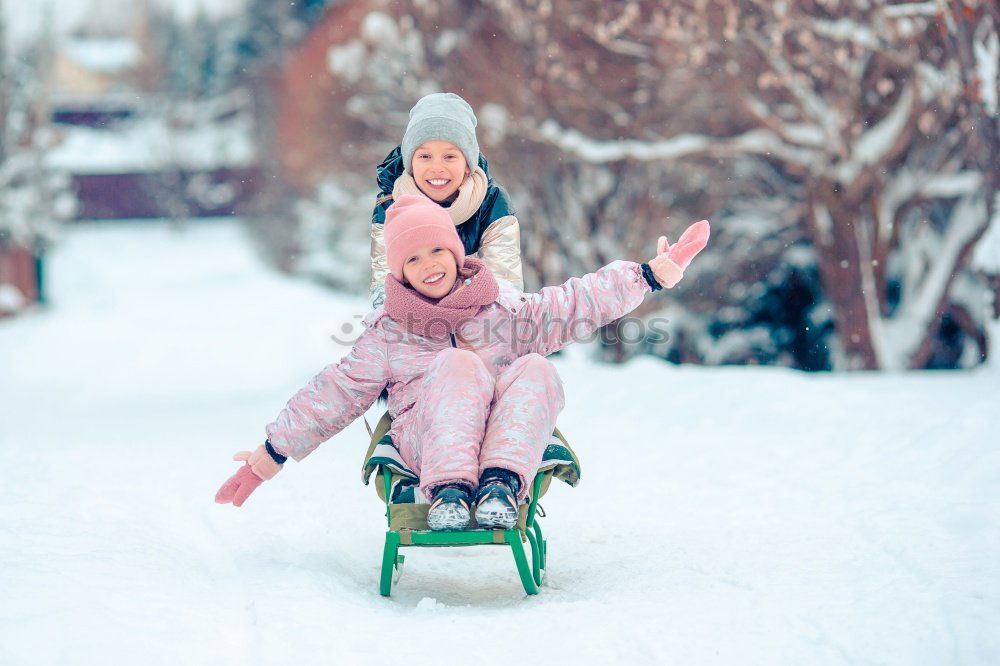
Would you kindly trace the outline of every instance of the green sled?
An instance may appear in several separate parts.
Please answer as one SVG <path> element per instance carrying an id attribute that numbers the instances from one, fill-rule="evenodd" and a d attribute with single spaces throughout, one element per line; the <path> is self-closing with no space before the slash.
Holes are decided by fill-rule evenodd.
<path id="1" fill-rule="evenodd" d="M 542 462 L 534 478 L 527 502 L 519 507 L 519 519 L 516 527 L 508 530 L 477 528 L 474 517 L 468 529 L 460 531 L 430 531 L 425 519 L 430 505 L 416 502 L 414 492 L 419 484 L 417 477 L 403 462 L 389 434 L 391 418 L 387 411 L 371 433 L 371 439 L 362 470 L 362 480 L 367 486 L 374 472 L 376 481 L 375 488 L 378 495 L 385 503 L 388 526 L 383 553 L 380 582 L 380 595 L 389 597 L 394 580 L 400 573 L 405 557 L 399 552 L 402 547 L 451 547 L 485 545 L 505 545 L 510 547 L 525 592 L 529 595 L 537 594 L 546 568 L 547 544 L 537 520 L 538 501 L 547 491 L 554 477 L 575 487 L 580 481 L 580 463 L 575 453 L 557 428 L 545 451 Z M 523 545 L 526 540 L 530 544 L 531 563 L 528 562 Z"/>

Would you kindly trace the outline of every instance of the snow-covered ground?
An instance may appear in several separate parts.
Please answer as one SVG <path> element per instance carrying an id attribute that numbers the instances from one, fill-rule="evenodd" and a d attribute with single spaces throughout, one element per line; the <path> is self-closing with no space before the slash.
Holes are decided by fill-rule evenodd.
<path id="1" fill-rule="evenodd" d="M 616 368 L 590 363 L 581 349 L 556 361 L 566 385 L 568 406 L 559 423 L 584 461 L 581 487 L 555 486 L 544 501 L 551 571 L 539 597 L 525 597 L 507 549 L 408 549 L 404 574 L 388 600 L 376 592 L 385 522 L 376 495 L 358 481 L 367 435 L 360 421 L 259 489 L 242 509 L 214 504 L 213 493 L 237 467 L 229 456 L 260 443 L 265 425 L 299 386 L 346 350 L 329 338 L 366 311 L 363 297 L 339 296 L 263 268 L 236 223 L 198 223 L 180 233 L 158 223 L 76 226 L 51 256 L 51 308 L 0 325 L 0 664 L 385 664 L 389 660 L 504 664 L 530 655 L 544 663 L 815 664 L 995 664 L 1000 662 L 1000 374 L 989 369 L 971 373 L 808 375 L 781 369 L 675 367 L 647 358 Z"/>

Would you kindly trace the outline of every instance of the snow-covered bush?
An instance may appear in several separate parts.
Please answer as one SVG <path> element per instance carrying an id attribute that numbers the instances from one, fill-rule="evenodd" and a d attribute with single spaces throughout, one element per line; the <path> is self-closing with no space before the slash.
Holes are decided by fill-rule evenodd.
<path id="1" fill-rule="evenodd" d="M 46 154 L 54 141 L 49 119 L 39 112 L 45 105 L 40 103 L 44 94 L 32 56 L 12 57 L 8 51 L 3 36 L 4 26 L 0 16 L 0 250 L 21 248 L 38 257 L 44 253 L 45 248 L 57 239 L 60 224 L 74 216 L 76 200 L 68 174 L 46 164 Z M 3 301 L 9 310 L 14 300 L 11 285 L 7 285 Z"/>

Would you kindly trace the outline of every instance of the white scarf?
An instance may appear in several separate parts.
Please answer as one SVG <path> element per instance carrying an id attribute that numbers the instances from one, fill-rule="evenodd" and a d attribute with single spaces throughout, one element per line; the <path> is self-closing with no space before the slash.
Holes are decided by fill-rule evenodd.
<path id="1" fill-rule="evenodd" d="M 486 174 L 479 166 L 466 177 L 459 189 L 458 194 L 447 210 L 456 226 L 468 220 L 481 206 L 485 198 L 488 185 Z M 412 175 L 405 171 L 395 182 L 393 188 L 393 199 L 406 194 L 420 195 L 427 196 L 418 187 Z"/>

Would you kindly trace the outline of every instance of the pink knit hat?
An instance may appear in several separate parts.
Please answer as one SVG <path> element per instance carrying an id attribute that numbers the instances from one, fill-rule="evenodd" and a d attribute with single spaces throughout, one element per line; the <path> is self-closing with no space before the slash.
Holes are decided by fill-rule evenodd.
<path id="1" fill-rule="evenodd" d="M 429 198 L 419 195 L 400 195 L 386 211 L 384 227 L 384 239 L 386 247 L 387 261 L 392 275 L 402 283 L 403 279 L 402 269 L 405 260 L 417 249 L 428 246 L 440 246 L 450 250 L 455 257 L 458 268 L 462 268 L 465 260 L 464 246 L 447 211 Z"/>

